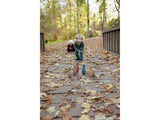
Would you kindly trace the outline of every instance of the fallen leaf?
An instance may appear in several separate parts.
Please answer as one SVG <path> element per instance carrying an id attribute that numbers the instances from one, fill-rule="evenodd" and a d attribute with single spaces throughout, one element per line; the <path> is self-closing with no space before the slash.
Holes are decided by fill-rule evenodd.
<path id="1" fill-rule="evenodd" d="M 79 85 L 75 87 L 78 89 L 80 89 L 82 87 Z"/>
<path id="2" fill-rule="evenodd" d="M 82 104 L 84 100 L 83 99 L 82 97 L 78 97 L 76 101 L 78 104 Z"/>
<path id="3" fill-rule="evenodd" d="M 118 60 L 114 59 L 107 62 L 110 64 L 112 64 L 118 62 L 116 61 Z"/>
<path id="4" fill-rule="evenodd" d="M 90 108 L 84 108 L 84 110 L 80 113 L 84 114 L 88 113 L 90 110 Z"/>
<path id="5" fill-rule="evenodd" d="M 49 87 L 59 87 L 64 85 L 59 83 L 53 83 L 52 81 L 49 85 Z"/>
<path id="6" fill-rule="evenodd" d="M 45 103 L 48 105 L 52 104 L 51 103 L 51 100 L 50 99 Z"/>
<path id="7" fill-rule="evenodd" d="M 54 106 L 49 107 L 47 110 L 49 113 L 52 113 L 56 111 Z"/>
<path id="8" fill-rule="evenodd" d="M 90 110 L 91 105 L 89 103 L 85 102 L 83 103 L 82 103 L 81 107 L 82 107 L 85 109 L 80 113 L 84 114 L 89 112 Z"/>
<path id="9" fill-rule="evenodd" d="M 54 116 L 55 117 L 57 117 L 61 114 L 60 111 L 57 111 Z"/>
<path id="10" fill-rule="evenodd" d="M 120 102 L 120 98 L 116 99 L 114 99 L 116 98 L 112 99 L 113 103 L 115 103 L 119 104 Z"/>
<path id="11" fill-rule="evenodd" d="M 40 105 L 40 109 L 46 109 L 49 108 L 45 105 Z"/>
<path id="12" fill-rule="evenodd" d="M 120 105 L 117 104 L 116 106 L 119 110 L 120 109 Z"/>
<path id="13" fill-rule="evenodd" d="M 40 97 L 41 99 L 39 100 L 44 100 L 44 101 L 52 99 L 51 98 L 51 96 L 46 94 L 47 93 L 40 93 Z"/>
<path id="14" fill-rule="evenodd" d="M 95 103 L 101 103 L 105 100 L 105 96 L 107 95 L 104 94 L 98 94 L 98 95 L 91 97 L 87 97 L 88 100 Z"/>
<path id="15" fill-rule="evenodd" d="M 56 89 L 50 89 L 50 91 L 56 91 Z"/>
<path id="16" fill-rule="evenodd" d="M 120 113 L 116 113 L 116 117 L 119 118 L 120 117 Z"/>
<path id="17" fill-rule="evenodd" d="M 95 116 L 95 120 L 106 120 L 106 118 L 104 114 L 100 113 Z"/>
<path id="18" fill-rule="evenodd" d="M 90 120 L 88 115 L 83 115 L 77 120 Z"/>
<path id="19" fill-rule="evenodd" d="M 113 111 L 112 107 L 107 106 L 107 110 L 111 113 L 113 113 Z"/>
<path id="20" fill-rule="evenodd" d="M 98 92 L 95 90 L 91 90 L 89 89 L 85 92 L 87 93 L 91 93 L 91 95 L 94 95 Z"/>
<path id="21" fill-rule="evenodd" d="M 76 120 L 76 118 L 72 118 L 71 120 Z"/>
<path id="22" fill-rule="evenodd" d="M 101 86 L 102 86 L 107 90 L 111 89 L 112 87 L 112 85 L 110 84 L 101 84 Z"/>
<path id="23" fill-rule="evenodd" d="M 48 115 L 45 116 L 40 119 L 43 120 L 52 120 L 54 118 Z"/>
<path id="24" fill-rule="evenodd" d="M 114 120 L 114 118 L 112 117 L 110 117 L 105 120 Z"/>
<path id="25" fill-rule="evenodd" d="M 44 98 L 48 95 L 46 93 L 40 93 L 40 98 Z"/>
<path id="26" fill-rule="evenodd" d="M 85 82 L 85 84 L 93 82 L 91 80 L 87 79 L 88 80 L 84 79 L 81 79 L 79 80 Z"/>
<path id="27" fill-rule="evenodd" d="M 60 109 L 65 111 L 69 111 L 69 108 L 72 106 L 68 104 L 66 106 L 62 106 Z"/>
<path id="28" fill-rule="evenodd" d="M 44 78 L 43 77 L 43 75 L 40 75 L 40 79 Z"/>
<path id="29" fill-rule="evenodd" d="M 118 62 L 117 67 L 120 67 L 120 64 Z"/>
<path id="30" fill-rule="evenodd" d="M 62 120 L 71 120 L 72 118 L 72 116 L 67 114 L 68 115 L 64 115 L 62 118 Z"/>
<path id="31" fill-rule="evenodd" d="M 100 112 L 98 111 L 94 111 L 95 114 L 98 114 Z"/>
<path id="32" fill-rule="evenodd" d="M 64 96 L 68 96 L 68 94 L 64 94 Z"/>
<path id="33" fill-rule="evenodd" d="M 105 114 L 108 113 L 104 108 L 99 108 L 99 111 Z"/>

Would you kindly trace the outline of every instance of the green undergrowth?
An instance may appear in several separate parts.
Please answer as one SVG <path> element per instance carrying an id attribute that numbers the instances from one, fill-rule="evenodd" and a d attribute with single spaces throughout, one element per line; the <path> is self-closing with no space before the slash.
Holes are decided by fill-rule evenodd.
<path id="1" fill-rule="evenodd" d="M 59 40 L 57 41 L 45 43 L 45 45 L 58 43 L 66 41 L 67 40 Z"/>

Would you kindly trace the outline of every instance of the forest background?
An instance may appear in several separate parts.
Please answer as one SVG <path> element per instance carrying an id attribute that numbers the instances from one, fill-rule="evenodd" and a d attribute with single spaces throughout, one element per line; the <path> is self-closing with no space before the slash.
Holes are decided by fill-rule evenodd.
<path id="1" fill-rule="evenodd" d="M 85 38 L 101 36 L 103 31 L 120 25 L 120 0 L 40 0 L 40 31 L 45 33 L 44 37 L 45 41 L 46 44 L 52 42 L 59 41 L 63 41 L 71 39 L 75 39 L 75 37 L 78 33 L 82 34 Z"/>

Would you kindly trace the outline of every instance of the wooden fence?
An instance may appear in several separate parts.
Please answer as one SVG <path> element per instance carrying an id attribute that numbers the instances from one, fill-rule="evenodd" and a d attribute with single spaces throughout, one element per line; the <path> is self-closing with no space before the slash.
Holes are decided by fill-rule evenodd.
<path id="1" fill-rule="evenodd" d="M 40 49 L 41 51 L 45 51 L 45 47 L 44 38 L 44 33 L 42 32 L 40 32 Z"/>
<path id="2" fill-rule="evenodd" d="M 111 29 L 110 29 L 106 31 L 103 31 L 102 35 L 103 33 L 103 49 L 107 50 L 107 51 L 117 54 L 121 55 L 120 54 L 120 27 L 115 28 Z"/>

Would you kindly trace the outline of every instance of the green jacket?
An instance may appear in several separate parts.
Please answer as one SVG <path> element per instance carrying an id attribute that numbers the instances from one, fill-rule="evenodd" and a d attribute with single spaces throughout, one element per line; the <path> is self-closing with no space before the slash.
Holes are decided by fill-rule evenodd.
<path id="1" fill-rule="evenodd" d="M 83 51 L 84 49 L 84 43 L 83 40 L 79 46 L 75 40 L 74 47 L 76 52 Z"/>

